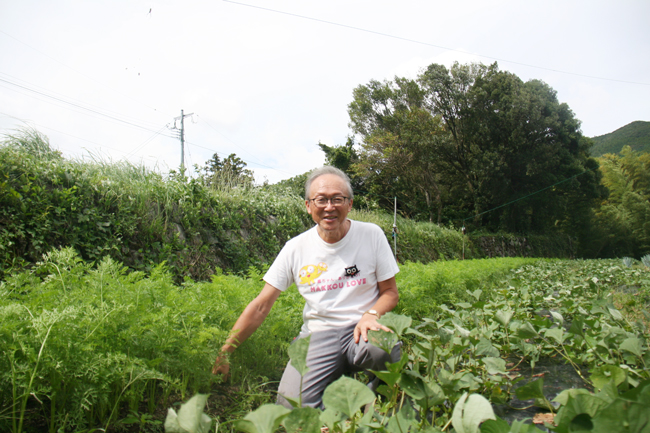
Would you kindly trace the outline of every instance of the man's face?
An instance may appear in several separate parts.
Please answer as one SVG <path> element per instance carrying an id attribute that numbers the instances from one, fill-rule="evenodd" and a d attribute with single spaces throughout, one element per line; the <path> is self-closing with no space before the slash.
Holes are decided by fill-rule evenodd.
<path id="1" fill-rule="evenodd" d="M 352 200 L 346 200 L 341 206 L 335 206 L 330 202 L 323 208 L 318 208 L 313 201 L 307 200 L 306 203 L 307 210 L 321 230 L 325 232 L 334 234 L 338 231 L 346 231 L 343 224 L 346 220 L 347 215 L 352 207 Z M 345 181 L 336 175 L 330 174 L 324 174 L 313 180 L 310 189 L 309 199 L 314 199 L 318 197 L 332 198 L 338 196 L 349 197 L 349 192 Z"/>

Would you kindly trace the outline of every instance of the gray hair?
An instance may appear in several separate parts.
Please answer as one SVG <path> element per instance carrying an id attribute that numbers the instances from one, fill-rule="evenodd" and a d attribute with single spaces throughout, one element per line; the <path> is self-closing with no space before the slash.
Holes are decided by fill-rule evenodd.
<path id="1" fill-rule="evenodd" d="M 349 200 L 353 200 L 353 192 L 350 179 L 346 173 L 339 169 L 335 167 L 331 166 L 323 166 L 323 167 L 315 169 L 311 172 L 305 184 L 305 200 L 309 200 L 309 194 L 311 185 L 314 180 L 319 177 L 323 175 L 330 174 L 337 176 L 343 180 L 346 184 L 348 191 Z"/>

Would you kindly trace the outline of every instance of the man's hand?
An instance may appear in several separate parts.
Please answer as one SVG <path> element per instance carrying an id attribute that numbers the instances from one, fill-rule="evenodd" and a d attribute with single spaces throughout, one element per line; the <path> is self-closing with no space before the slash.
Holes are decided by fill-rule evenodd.
<path id="1" fill-rule="evenodd" d="M 221 374 L 226 381 L 229 375 L 229 371 L 230 365 L 228 360 L 228 356 L 222 353 L 217 357 L 212 370 L 212 374 L 217 375 Z"/>
<path id="2" fill-rule="evenodd" d="M 377 315 L 365 313 L 362 317 L 358 323 L 354 330 L 354 340 L 357 345 L 362 337 L 365 342 L 369 341 L 367 335 L 370 330 L 376 331 L 381 330 L 392 332 L 391 330 L 378 322 L 378 318 Z"/>

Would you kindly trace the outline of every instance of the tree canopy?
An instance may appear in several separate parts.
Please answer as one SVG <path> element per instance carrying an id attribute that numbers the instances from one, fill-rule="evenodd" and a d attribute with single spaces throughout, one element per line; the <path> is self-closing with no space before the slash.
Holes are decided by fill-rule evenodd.
<path id="1" fill-rule="evenodd" d="M 646 254 L 650 254 L 650 154 L 633 151 L 630 146 L 625 146 L 619 155 L 607 154 L 600 158 L 601 170 L 603 174 L 603 184 L 609 189 L 609 195 L 597 209 L 597 214 L 599 226 L 603 232 L 598 238 L 598 244 L 597 255 L 613 257 L 624 255 L 629 255 L 640 257 Z"/>
<path id="2" fill-rule="evenodd" d="M 225 187 L 230 188 L 240 186 L 251 186 L 254 181 L 253 172 L 245 167 L 248 165 L 234 153 L 222 160 L 216 152 L 206 163 L 205 167 L 203 167 L 203 178 L 207 185 L 216 188 Z"/>
<path id="3" fill-rule="evenodd" d="M 587 154 L 591 143 L 580 131 L 580 123 L 567 105 L 558 101 L 556 93 L 550 86 L 538 80 L 524 82 L 512 73 L 499 70 L 496 63 L 491 65 L 455 63 L 450 69 L 433 63 L 414 80 L 396 77 L 393 81 L 372 81 L 353 90 L 353 101 L 349 104 L 350 128 L 362 139 L 359 161 L 353 165 L 354 171 L 379 193 L 397 196 L 401 212 L 409 216 L 440 222 L 462 222 L 489 229 L 516 232 L 545 231 L 556 228 L 571 230 L 586 224 L 584 220 L 603 193 L 599 185 L 598 163 Z M 576 215 L 575 208 L 586 211 Z"/>

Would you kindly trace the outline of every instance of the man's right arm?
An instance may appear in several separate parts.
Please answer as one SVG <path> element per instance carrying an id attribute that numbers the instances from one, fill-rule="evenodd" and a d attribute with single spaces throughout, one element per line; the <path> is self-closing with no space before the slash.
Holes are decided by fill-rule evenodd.
<path id="1" fill-rule="evenodd" d="M 252 301 L 248 305 L 244 310 L 233 327 L 231 334 L 222 347 L 220 353 L 215 362 L 212 372 L 214 374 L 222 374 L 226 377 L 229 371 L 228 355 L 233 352 L 241 344 L 252 335 L 265 319 L 279 296 L 281 291 L 266 283 L 259 295 Z"/>

